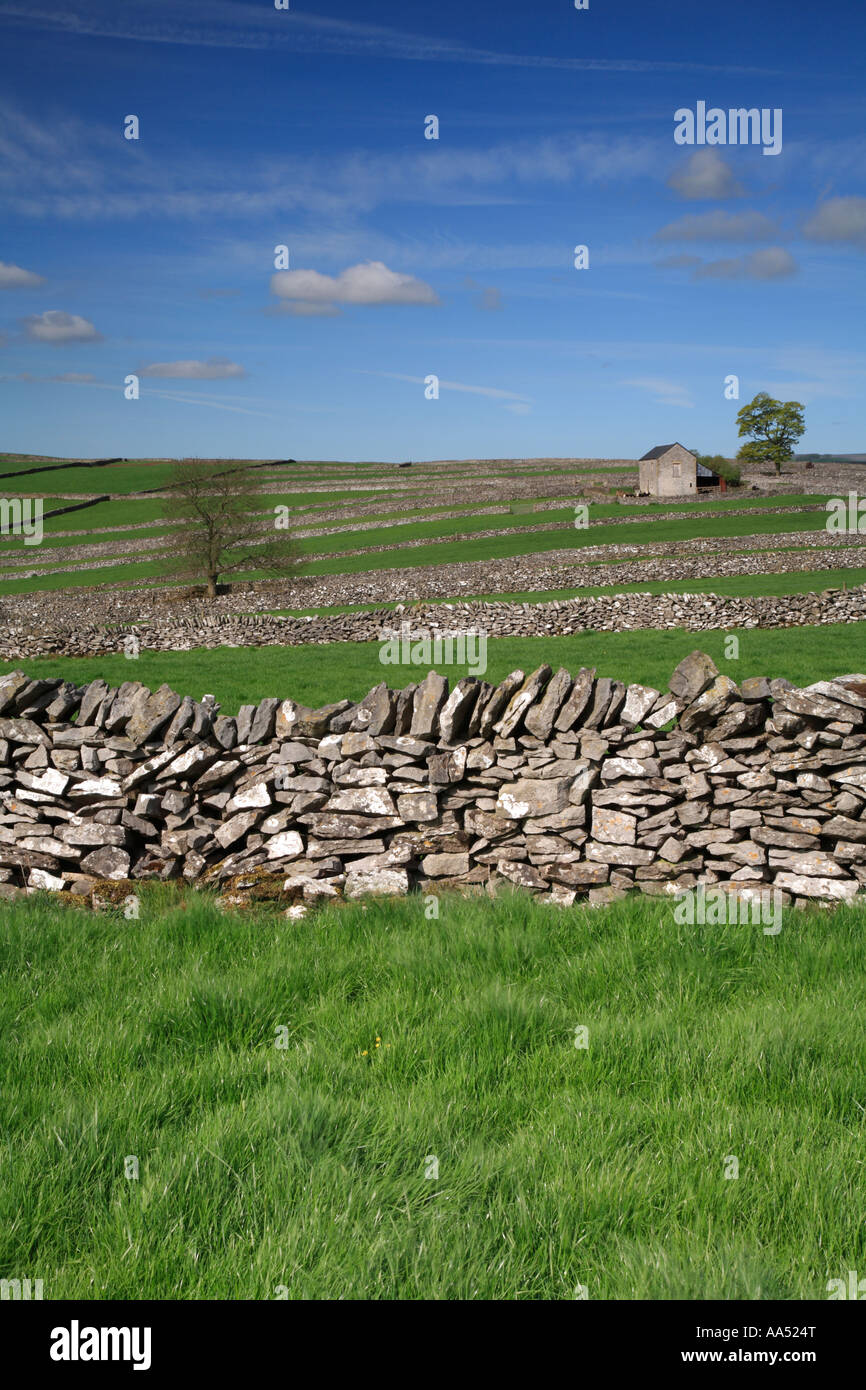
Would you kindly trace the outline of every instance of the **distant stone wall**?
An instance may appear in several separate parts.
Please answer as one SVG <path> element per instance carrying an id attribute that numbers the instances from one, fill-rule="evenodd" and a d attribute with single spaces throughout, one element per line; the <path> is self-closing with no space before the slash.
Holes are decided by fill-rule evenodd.
<path id="1" fill-rule="evenodd" d="M 435 672 L 400 691 L 379 684 L 362 700 L 311 710 L 289 700 L 267 699 L 226 718 L 209 698 L 200 703 L 164 687 L 152 693 L 134 681 L 112 690 L 100 679 L 82 687 L 16 673 L 0 678 L 0 898 L 38 889 L 120 901 L 143 879 L 176 879 L 218 886 L 233 901 L 259 896 L 278 898 L 299 915 L 304 904 L 334 898 L 458 887 L 490 892 L 511 883 L 566 907 L 582 896 L 604 903 L 633 888 L 657 895 L 710 883 L 739 894 L 764 886 L 784 894 L 784 901 L 851 900 L 866 886 L 866 675 L 849 675 L 798 690 L 785 680 L 745 679 L 739 685 L 719 673 L 708 656 L 695 651 L 673 671 L 668 692 L 543 666 L 528 676 L 517 670 L 496 687 L 472 677 L 453 687 Z"/>
<path id="2" fill-rule="evenodd" d="M 316 617 L 290 617 L 276 614 L 237 612 L 217 601 L 192 613 L 152 615 L 109 626 L 83 620 L 86 611 L 97 606 L 94 596 L 79 597 L 76 606 L 62 609 L 51 625 L 38 616 L 47 595 L 37 595 L 42 603 L 13 612 L 0 630 L 0 659 L 9 661 L 38 656 L 90 657 L 121 654 L 134 638 L 141 652 L 236 646 L 301 645 L 347 641 L 382 641 L 384 631 L 411 619 L 413 631 L 482 630 L 490 637 L 571 635 L 575 633 L 678 627 L 693 631 L 741 629 L 866 622 L 866 585 L 845 589 L 829 588 L 821 592 L 775 596 L 721 596 L 711 593 L 625 593 L 533 603 L 465 601 L 404 605 L 364 612 L 326 613 Z M 866 559 L 866 546 L 858 549 L 834 549 L 828 556 L 809 553 L 809 562 L 816 576 L 822 565 L 841 565 Z M 705 559 L 671 560 L 667 570 L 682 570 L 690 578 L 703 577 Z M 618 565 L 618 579 L 646 581 L 646 563 L 636 561 L 631 569 Z M 763 554 L 734 567 L 765 573 L 770 567 Z M 575 581 L 599 577 L 587 569 L 568 576 Z M 788 568 L 807 563 L 799 556 L 788 561 Z M 661 562 L 655 561 L 654 576 L 660 573 Z"/>

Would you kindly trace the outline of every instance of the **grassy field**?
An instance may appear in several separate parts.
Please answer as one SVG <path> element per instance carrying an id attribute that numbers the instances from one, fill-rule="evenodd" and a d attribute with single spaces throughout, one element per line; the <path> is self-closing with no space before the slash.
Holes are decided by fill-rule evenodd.
<path id="1" fill-rule="evenodd" d="M 636 546 L 690 540 L 696 537 L 735 537 L 800 532 L 824 532 L 823 514 L 811 512 L 789 512 L 782 515 L 708 518 L 697 523 L 694 519 L 654 520 L 621 526 L 612 524 L 580 529 L 572 527 L 467 539 L 446 540 L 438 544 L 405 548 L 409 528 L 397 528 L 403 535 L 393 537 L 395 544 L 388 550 L 309 561 L 301 566 L 300 573 L 307 574 L 354 573 L 367 570 L 491 560 L 558 550 L 576 550 L 596 546 Z M 375 545 L 367 533 L 358 533 L 357 545 Z M 349 532 L 339 537 L 343 549 L 350 548 Z M 310 542 L 300 542 L 302 548 L 309 546 Z"/>
<path id="2" fill-rule="evenodd" d="M 21 493 L 51 496 L 63 490 L 73 493 L 103 493 L 119 494 L 163 487 L 172 480 L 174 465 L 169 461 L 128 460 L 99 466 L 66 466 L 65 461 L 42 465 L 29 460 L 8 462 L 0 468 L 0 473 L 10 475 L 0 480 L 10 496 Z M 373 486 L 380 482 L 380 475 L 395 476 L 397 471 L 394 465 L 375 463 L 371 464 L 345 464 L 338 467 L 286 465 L 255 469 L 254 475 L 264 481 L 311 483 L 332 482 L 338 491 L 339 484 L 368 478 Z M 401 473 L 401 481 L 425 483 L 466 477 L 466 467 L 456 464 L 452 469 L 415 466 L 410 474 Z M 554 475 L 562 470 L 554 468 L 529 468 L 515 469 L 497 468 L 485 473 L 481 481 L 494 477 L 529 477 Z M 578 475 L 601 473 L 617 474 L 630 471 L 627 465 L 614 468 L 584 469 L 576 468 L 571 471 Z M 228 470 L 252 461 L 226 459 L 224 463 Z"/>
<path id="3" fill-rule="evenodd" d="M 160 487 L 170 480 L 174 465 L 167 463 L 152 463 L 132 461 L 98 467 L 47 468 L 21 477 L 19 486 L 13 486 L 15 478 L 3 479 L 1 484 L 12 496 L 19 492 L 49 497 L 59 493 L 83 494 L 122 493 Z"/>
<path id="4" fill-rule="evenodd" d="M 100 676 L 114 686 L 135 678 L 153 689 L 165 682 L 184 695 L 215 694 L 226 714 L 234 714 L 242 703 L 254 703 L 268 696 L 290 697 L 316 708 L 338 698 L 359 699 L 383 679 L 395 689 L 424 678 L 425 671 L 413 666 L 381 665 L 378 642 L 352 642 L 269 647 L 196 649 L 188 652 L 150 652 L 143 648 L 137 660 L 128 659 L 122 652 L 123 629 L 118 631 L 118 655 L 71 659 L 49 657 L 0 664 L 0 674 L 23 666 L 31 676 L 57 675 L 79 684 Z M 496 683 L 518 666 L 528 672 L 545 662 L 575 672 L 582 666 L 595 666 L 600 674 L 665 689 L 674 666 L 696 647 L 710 654 L 721 671 L 737 681 L 752 675 L 784 676 L 799 686 L 866 666 L 866 624 L 828 624 L 823 626 L 740 631 L 738 661 L 725 659 L 725 631 L 692 633 L 679 629 L 577 634 L 573 636 L 489 639 L 485 679 Z M 469 671 L 456 664 L 445 671 L 452 686 Z"/>
<path id="5" fill-rule="evenodd" d="M 778 937 L 753 926 L 678 927 L 669 900 L 631 899 L 607 909 L 557 909 L 516 893 L 470 900 L 413 898 L 329 907 L 292 922 L 272 908 L 236 913 L 185 886 L 142 885 L 140 918 L 84 913 L 41 894 L 0 907 L 0 1038 L 3 1114 L 0 1136 L 0 1278 L 42 1278 L 46 1299 L 272 1299 L 282 1287 L 292 1299 L 573 1299 L 583 1286 L 591 1299 L 824 1299 L 827 1281 L 866 1264 L 861 1205 L 866 1039 L 857 1025 L 866 1001 L 866 908 L 786 913 Z M 806 541 L 823 528 L 822 495 L 728 496 L 705 505 L 591 503 L 591 529 L 574 530 L 569 471 L 541 462 L 431 465 L 308 463 L 259 470 L 261 511 L 288 504 L 300 529 L 341 508 L 336 534 L 300 539 L 300 574 L 348 574 L 570 551 L 577 566 L 586 547 L 633 547 L 645 582 L 611 584 L 607 550 L 590 555 L 597 588 L 489 596 L 519 602 L 626 591 L 783 595 L 865 582 L 864 567 L 811 571 Z M 198 697 L 213 692 L 226 715 L 274 694 L 314 706 L 424 679 L 426 668 L 381 664 L 379 641 L 124 654 L 119 626 L 116 655 L 74 660 L 51 657 L 0 663 L 0 671 L 161 685 Z M 486 680 L 549 663 L 666 689 L 672 669 L 697 646 L 729 677 L 784 676 L 800 686 L 866 666 L 866 623 L 737 631 L 738 659 L 726 657 L 727 632 L 672 629 L 489 640 Z M 57 545 L 65 572 L 0 580 L 0 601 L 17 593 L 166 579 L 160 556 L 133 554 L 134 541 L 163 537 L 163 501 L 127 495 L 168 481 L 168 463 L 133 460 L 104 468 L 38 473 L 0 484 L 62 504 L 69 492 L 116 493 L 111 501 L 47 522 L 45 548 Z M 745 537 L 762 566 L 794 548 L 798 572 L 714 577 L 724 537 Z M 701 579 L 656 580 L 659 544 L 705 537 Z M 0 565 L 40 569 L 45 551 L 1 544 Z M 107 542 L 123 548 L 103 569 L 75 549 Z M 489 477 L 515 479 L 514 493 L 484 488 Z M 467 667 L 446 667 L 452 688 Z"/>
<path id="6" fill-rule="evenodd" d="M 682 519 L 642 521 L 639 512 L 632 523 L 622 509 L 598 508 L 606 519 L 618 516 L 619 524 L 575 530 L 574 524 L 574 506 L 569 506 L 532 514 L 499 513 L 417 522 L 410 522 L 355 531 L 343 530 L 336 534 L 306 538 L 298 543 L 303 553 L 341 552 L 354 547 L 397 546 L 408 541 L 453 538 L 460 542 L 468 533 L 489 530 L 512 532 L 527 526 L 560 526 L 567 529 L 554 532 L 561 546 L 608 544 L 632 544 L 631 537 L 635 532 L 635 544 L 653 539 L 680 539 L 694 535 L 694 522 L 701 521 L 701 533 L 710 536 L 749 534 L 771 534 L 782 531 L 823 529 L 824 514 L 793 510 L 786 514 L 710 517 L 703 519 L 698 511 L 690 511 Z M 539 533 L 529 533 L 522 538 L 534 545 L 537 534 L 545 535 L 544 549 L 557 548 L 543 529 Z M 590 522 L 603 519 L 590 506 Z M 744 528 L 731 530 L 732 525 Z"/>
<path id="7" fill-rule="evenodd" d="M 40 575 L 27 579 L 21 577 L 0 581 L 0 595 L 12 595 L 20 593 L 91 587 L 96 584 L 120 583 L 131 584 L 136 580 L 163 577 L 165 570 L 164 564 L 158 560 L 138 561 L 117 556 L 112 558 L 112 565 L 96 568 L 78 568 Z"/>
<path id="8" fill-rule="evenodd" d="M 297 570 L 298 576 L 351 574 L 377 570 L 467 563 L 602 546 L 643 547 L 651 557 L 653 545 L 693 539 L 696 535 L 720 538 L 822 532 L 821 514 L 793 511 L 783 515 L 708 518 L 699 522 L 693 518 L 639 522 L 626 526 L 610 524 L 579 530 L 566 526 L 558 530 L 519 531 L 520 519 L 507 515 L 500 534 L 477 538 L 443 530 L 444 539 L 435 543 L 407 545 L 414 537 L 423 540 L 437 529 L 438 523 L 424 523 L 354 532 L 347 530 L 328 536 L 300 539 L 295 543 L 301 559 Z M 0 594 L 104 583 L 161 576 L 165 566 L 159 558 L 142 561 L 117 559 L 115 564 L 101 568 L 82 567 L 28 578 L 19 577 L 0 579 Z M 3 558 L 24 570 L 41 565 L 39 548 L 21 546 Z M 253 570 L 235 577 L 243 580 L 266 577 Z M 464 533 L 476 524 L 470 517 L 458 523 Z M 361 554 L 340 553 L 355 548 L 365 548 Z M 115 542 L 123 540 L 123 534 L 104 537 Z M 322 555 L 326 558 L 304 559 L 304 555 Z M 141 539 L 145 532 L 127 533 Z"/>
<path id="9" fill-rule="evenodd" d="M 438 920 L 427 920 L 423 898 L 330 909 L 302 922 L 227 914 L 193 893 L 172 907 L 164 890 L 143 891 L 140 919 L 81 913 L 41 898 L 2 909 L 4 1124 L 0 1141 L 0 1273 L 43 1278 L 46 1299 L 270 1299 L 282 1285 L 292 1299 L 573 1299 L 581 1285 L 592 1299 L 823 1299 L 827 1280 L 866 1263 L 861 1197 L 866 1041 L 854 1023 L 866 1005 L 866 936 L 863 910 L 786 914 L 778 937 L 751 926 L 677 927 L 669 903 L 632 900 L 604 910 L 551 908 L 511 894 L 495 902 L 441 900 Z"/>
<path id="10" fill-rule="evenodd" d="M 788 493 L 754 495 L 750 488 L 687 502 L 654 501 L 640 506 L 622 506 L 612 499 L 617 484 L 633 486 L 636 469 L 626 463 L 506 459 L 416 463 L 410 470 L 379 462 L 300 461 L 256 467 L 251 475 L 259 491 L 250 501 L 264 524 L 276 507 L 288 507 L 295 531 L 323 526 L 327 534 L 296 537 L 300 576 L 364 576 L 374 570 L 406 569 L 547 555 L 554 550 L 579 555 L 593 547 L 604 593 L 603 571 L 616 547 L 626 547 L 651 570 L 659 543 L 750 537 L 770 550 L 775 537 L 797 531 L 810 538 L 823 530 L 825 494 L 800 492 L 802 474 L 793 472 Z M 67 505 L 73 495 L 111 494 L 110 500 L 46 520 L 44 548 L 25 546 L 19 536 L 0 541 L 0 596 L 170 580 L 160 550 L 145 552 L 135 549 L 140 542 L 167 540 L 171 532 L 162 525 L 165 500 L 141 495 L 143 489 L 165 486 L 172 478 L 172 461 L 132 459 L 93 468 L 59 466 L 62 461 L 49 461 L 36 473 L 40 460 L 0 455 L 0 472 L 9 473 L 0 491 L 44 497 L 47 507 Z M 589 529 L 574 528 L 574 506 L 588 480 L 602 486 L 601 500 L 589 502 Z M 109 557 L 81 553 L 85 546 L 117 545 L 119 553 Z M 723 565 L 724 549 L 707 552 L 708 577 Z M 235 578 L 246 580 L 267 577 L 252 569 Z M 225 468 L 241 468 L 251 460 L 224 460 Z"/>
<path id="11" fill-rule="evenodd" d="M 168 536 L 177 530 L 174 526 L 156 524 L 152 526 L 143 526 L 132 531 L 101 531 L 92 529 L 83 534 L 69 534 L 62 531 L 56 535 L 47 531 L 41 548 L 17 549 L 12 553 L 9 537 L 0 540 L 0 558 L 7 564 L 45 564 L 45 552 L 74 547 L 101 545 L 106 543 L 123 546 L 128 545 L 133 540 L 138 541 Z M 82 527 L 85 517 L 83 513 L 81 520 Z"/>
<path id="12" fill-rule="evenodd" d="M 520 515 L 510 512 L 471 514 L 423 521 L 411 520 L 389 525 L 371 525 L 364 529 L 342 528 L 331 533 L 300 538 L 296 544 L 301 555 L 340 554 L 354 548 L 384 547 L 397 550 L 408 542 L 454 539 L 457 543 L 478 546 L 480 542 L 466 537 L 477 531 L 518 532 L 530 525 L 541 529 L 519 536 L 519 542 L 545 549 L 616 544 L 626 545 L 691 538 L 697 522 L 701 523 L 701 534 L 708 536 L 755 535 L 823 529 L 823 513 L 792 508 L 789 513 L 740 517 L 702 517 L 700 512 L 692 508 L 676 519 L 643 521 L 637 513 L 633 522 L 619 509 L 602 506 L 590 511 L 591 522 L 618 516 L 619 524 L 575 530 L 573 506 Z M 89 520 L 87 544 L 106 540 L 141 539 L 173 528 L 146 528 L 112 535 L 99 532 L 89 510 L 80 514 L 81 524 Z M 85 544 L 82 536 L 66 537 L 62 532 L 51 539 L 52 546 Z M 35 548 L 17 550 L 18 557 L 37 564 L 38 558 Z M 93 508 L 94 512 L 111 504 L 102 503 Z M 505 534 L 500 539 L 509 543 L 512 538 Z M 52 520 L 59 524 L 67 518 L 57 517 Z M 544 526 L 566 528 L 545 531 Z M 5 541 L 11 551 L 14 538 Z M 366 557 L 370 563 L 377 557 Z"/>

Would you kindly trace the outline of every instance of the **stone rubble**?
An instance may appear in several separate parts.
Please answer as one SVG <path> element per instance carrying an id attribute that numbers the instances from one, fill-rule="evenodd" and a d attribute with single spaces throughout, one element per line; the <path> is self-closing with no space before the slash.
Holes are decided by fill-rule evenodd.
<path id="1" fill-rule="evenodd" d="M 134 680 L 112 689 L 100 679 L 78 688 L 60 679 L 32 679 L 19 670 L 0 678 L 0 899 L 42 889 L 79 902 L 124 903 L 143 879 L 219 887 L 227 903 L 271 898 L 293 906 L 343 898 L 455 888 L 492 893 L 513 884 L 558 905 L 610 901 L 631 889 L 662 896 L 704 883 L 737 893 L 772 886 L 788 901 L 851 901 L 866 888 L 866 675 L 846 675 L 798 690 L 785 680 L 750 677 L 736 684 L 697 650 L 675 668 L 667 692 L 597 676 L 595 670 L 513 672 L 497 687 L 468 676 L 454 686 L 434 671 L 403 691 L 379 684 L 360 702 L 342 700 L 315 711 L 289 700 L 266 699 L 227 718 L 210 696 L 198 702 L 163 686 L 153 693 Z"/>

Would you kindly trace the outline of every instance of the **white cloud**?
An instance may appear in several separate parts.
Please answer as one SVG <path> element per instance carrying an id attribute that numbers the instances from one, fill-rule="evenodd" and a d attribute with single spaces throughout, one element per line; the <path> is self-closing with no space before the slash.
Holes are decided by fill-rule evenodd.
<path id="1" fill-rule="evenodd" d="M 49 379 L 56 382 L 75 384 L 93 384 L 96 380 L 95 376 L 91 373 L 64 372 Z"/>
<path id="2" fill-rule="evenodd" d="M 153 363 L 140 369 L 137 374 L 142 377 L 205 380 L 220 380 L 246 377 L 246 373 L 243 367 L 224 358 L 211 358 L 206 361 L 196 360 L 182 360 L 171 362 Z"/>
<path id="3" fill-rule="evenodd" d="M 45 284 L 45 278 L 35 273 L 22 268 L 16 265 L 0 261 L 0 289 L 34 288 Z"/>
<path id="4" fill-rule="evenodd" d="M 694 278 L 769 280 L 786 278 L 796 273 L 799 268 L 796 260 L 785 248 L 773 247 L 760 250 L 743 257 L 726 259 L 705 263 L 694 271 Z"/>
<path id="5" fill-rule="evenodd" d="M 756 211 L 729 213 L 721 209 L 701 214 L 688 214 L 660 229 L 655 235 L 657 241 L 753 241 L 770 240 L 779 236 L 779 226 L 764 214 Z"/>
<path id="6" fill-rule="evenodd" d="M 694 200 L 709 199 L 717 200 L 741 196 L 744 191 L 742 185 L 735 179 L 729 164 L 712 148 L 693 152 L 684 164 L 669 176 L 667 183 L 681 198 Z"/>
<path id="7" fill-rule="evenodd" d="M 53 309 L 38 315 L 31 315 L 23 320 L 26 336 L 34 341 L 60 345 L 68 343 L 100 341 L 102 336 L 91 322 L 80 316 Z"/>
<path id="8" fill-rule="evenodd" d="M 832 198 L 821 204 L 804 226 L 804 236 L 818 242 L 847 244 L 866 249 L 866 198 L 854 196 Z"/>
<path id="9" fill-rule="evenodd" d="M 330 304 L 341 303 L 361 305 L 409 304 L 413 305 L 438 304 L 439 299 L 432 287 L 412 276 L 392 271 L 382 261 L 370 261 L 348 267 L 334 277 L 309 269 L 276 272 L 271 279 L 271 291 L 282 299 L 315 304 Z"/>

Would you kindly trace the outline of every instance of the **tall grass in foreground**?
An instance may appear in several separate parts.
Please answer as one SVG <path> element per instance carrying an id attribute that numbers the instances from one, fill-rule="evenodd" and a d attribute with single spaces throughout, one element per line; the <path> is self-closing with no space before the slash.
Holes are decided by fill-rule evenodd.
<path id="1" fill-rule="evenodd" d="M 290 923 L 283 916 L 222 913 L 207 897 L 145 889 L 140 919 L 84 914 L 42 898 L 0 908 L 2 1093 L 0 1276 L 43 1278 L 46 1298 L 272 1299 L 281 1284 L 292 1298 L 571 1299 L 582 1284 L 591 1298 L 824 1298 L 826 1281 L 866 1265 L 862 1202 L 866 1043 L 863 1032 L 866 920 L 863 910 L 787 914 L 776 938 L 755 926 L 685 927 L 674 924 L 670 903 L 634 899 L 605 910 L 557 910 L 515 894 L 491 902 L 441 899 L 439 920 L 426 920 L 423 899 L 346 906 Z M 127 1156 L 139 1159 L 139 1179 L 124 1177 Z M 730 1155 L 739 1159 L 739 1178 L 724 1178 Z M 577 1027 L 588 1028 L 588 1048 L 575 1047 Z"/>

